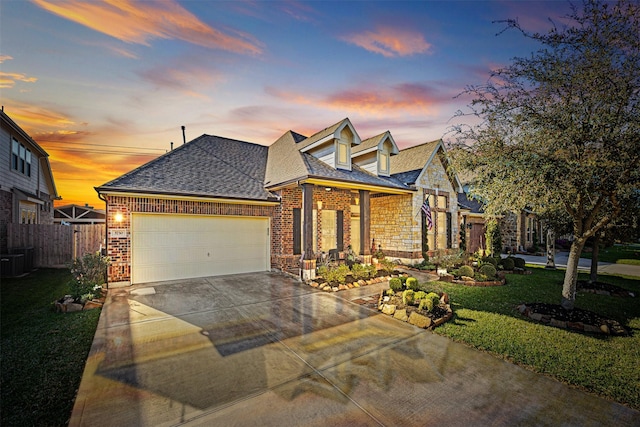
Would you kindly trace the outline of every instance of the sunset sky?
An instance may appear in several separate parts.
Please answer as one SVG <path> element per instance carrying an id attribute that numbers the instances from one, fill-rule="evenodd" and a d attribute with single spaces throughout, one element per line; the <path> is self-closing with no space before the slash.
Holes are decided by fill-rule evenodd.
<path id="1" fill-rule="evenodd" d="M 104 209 L 94 188 L 168 151 L 172 140 L 175 146 L 182 144 L 181 125 L 186 126 L 187 142 L 205 133 L 268 145 L 289 129 L 308 136 L 348 116 L 363 139 L 390 130 L 400 148 L 442 138 L 453 123 L 455 112 L 466 107 L 468 99 L 455 97 L 468 85 L 486 83 L 491 69 L 506 65 L 513 56 L 526 56 L 538 47 L 513 30 L 496 36 L 505 25 L 491 22 L 514 17 L 529 31 L 548 31 L 551 19 L 560 26 L 570 7 L 566 1 L 427 1 L 420 2 L 264 1 L 146 1 L 120 0 L 94 1 L 4 0 L 0 3 L 0 99 L 5 111 L 48 152 L 61 201 L 55 204 L 86 203 Z"/>

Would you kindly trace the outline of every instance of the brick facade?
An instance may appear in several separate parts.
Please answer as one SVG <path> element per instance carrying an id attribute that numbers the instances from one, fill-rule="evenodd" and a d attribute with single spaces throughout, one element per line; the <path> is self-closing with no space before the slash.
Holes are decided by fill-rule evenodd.
<path id="1" fill-rule="evenodd" d="M 107 229 L 125 229 L 127 237 L 112 237 L 107 234 L 107 255 L 112 259 L 108 271 L 108 282 L 123 282 L 130 281 L 131 275 L 131 213 L 155 213 L 178 214 L 210 215 L 251 216 L 271 217 L 273 238 L 271 239 L 272 267 L 273 267 L 274 242 L 277 240 L 274 228 L 274 218 L 275 206 L 244 205 L 204 201 L 163 199 L 151 197 L 132 197 L 107 195 Z M 116 222 L 116 214 L 122 214 L 121 222 Z"/>
<path id="2" fill-rule="evenodd" d="M 13 219 L 13 195 L 11 192 L 0 190 L 0 253 L 7 253 L 8 250 L 7 245 L 8 245 L 7 238 L 7 224 L 11 223 Z"/>
<path id="3" fill-rule="evenodd" d="M 287 271 L 296 271 L 300 266 L 300 254 L 294 254 L 293 243 L 293 208 L 302 209 L 302 187 L 291 187 L 276 192 L 281 198 L 281 205 L 275 208 L 272 244 L 272 266 Z M 324 187 L 315 186 L 313 192 L 313 206 L 317 214 L 317 239 L 318 245 L 314 250 L 319 253 L 319 243 L 322 237 L 322 210 L 343 211 L 343 241 L 345 250 L 351 243 L 351 208 L 352 192 L 347 190 L 333 188 L 327 192 Z"/>

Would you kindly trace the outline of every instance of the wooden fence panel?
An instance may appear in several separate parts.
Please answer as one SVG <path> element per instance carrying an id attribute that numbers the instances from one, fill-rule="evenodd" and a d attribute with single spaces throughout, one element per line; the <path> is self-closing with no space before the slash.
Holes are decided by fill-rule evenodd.
<path id="1" fill-rule="evenodd" d="M 87 253 L 98 251 L 105 235 L 105 224 L 64 226 L 56 224 L 51 225 L 43 224 L 7 224 L 7 241 L 9 249 L 33 247 L 34 267 L 60 267 L 68 265 L 75 257 L 81 257 Z"/>

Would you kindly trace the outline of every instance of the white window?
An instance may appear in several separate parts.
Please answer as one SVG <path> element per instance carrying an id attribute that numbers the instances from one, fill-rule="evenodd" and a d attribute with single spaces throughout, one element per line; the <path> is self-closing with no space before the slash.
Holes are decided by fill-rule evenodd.
<path id="1" fill-rule="evenodd" d="M 337 216 L 335 210 L 322 210 L 321 213 L 322 224 L 321 239 L 321 245 L 320 250 L 324 252 L 329 252 L 329 250 L 337 248 Z"/>
<path id="2" fill-rule="evenodd" d="M 388 174 L 389 172 L 389 157 L 387 153 L 381 152 L 379 154 L 379 172 L 382 174 Z"/>
<path id="3" fill-rule="evenodd" d="M 348 153 L 348 148 L 347 144 L 343 143 L 338 143 L 338 164 L 348 166 L 348 162 L 349 158 Z"/>
<path id="4" fill-rule="evenodd" d="M 12 169 L 25 175 L 31 177 L 31 164 L 32 158 L 31 151 L 21 144 L 15 139 L 13 139 L 12 144 L 11 167 Z"/>

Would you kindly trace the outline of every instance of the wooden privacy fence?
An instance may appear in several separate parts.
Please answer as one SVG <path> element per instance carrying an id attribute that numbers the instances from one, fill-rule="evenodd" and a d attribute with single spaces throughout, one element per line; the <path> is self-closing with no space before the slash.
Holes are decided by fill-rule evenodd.
<path id="1" fill-rule="evenodd" d="M 60 267 L 68 265 L 74 258 L 81 257 L 88 253 L 97 252 L 105 240 L 105 224 L 82 224 L 69 226 L 56 224 L 52 225 L 38 224 L 9 224 L 7 226 L 7 241 L 9 251 L 27 248 L 33 248 L 33 261 L 34 267 Z"/>

